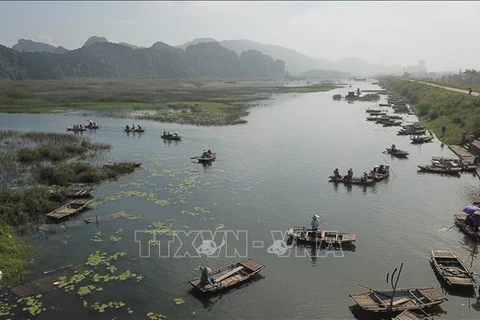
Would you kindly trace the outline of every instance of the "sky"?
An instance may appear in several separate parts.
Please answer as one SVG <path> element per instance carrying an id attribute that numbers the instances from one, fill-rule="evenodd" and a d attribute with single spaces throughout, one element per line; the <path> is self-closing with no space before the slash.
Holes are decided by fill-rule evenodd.
<path id="1" fill-rule="evenodd" d="M 312 57 L 333 60 L 349 57 L 361 58 L 373 63 L 408 66 L 417 64 L 420 59 L 425 59 L 428 71 L 455 71 L 461 69 L 480 69 L 480 2 L 434 2 L 350 1 L 263 2 L 207 1 L 189 2 L 185 1 L 169 2 L 88 1 L 14 2 L 0 1 L 0 44 L 11 47 L 21 38 L 35 40 L 70 49 L 80 48 L 89 37 L 94 35 L 106 37 L 110 42 L 125 42 L 135 45 L 147 47 L 158 41 L 174 46 L 199 38 L 209 37 L 219 40 L 247 39 L 264 44 L 275 44 L 303 53 Z"/>

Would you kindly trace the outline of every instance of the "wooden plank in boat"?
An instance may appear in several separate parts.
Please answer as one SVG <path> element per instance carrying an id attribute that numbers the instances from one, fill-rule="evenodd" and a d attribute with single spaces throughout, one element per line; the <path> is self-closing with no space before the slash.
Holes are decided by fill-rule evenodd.
<path id="1" fill-rule="evenodd" d="M 446 300 L 446 297 L 440 292 L 436 289 L 434 288 L 418 288 L 417 290 L 424 296 L 428 299 L 432 301 L 445 300 Z"/>
<path id="2" fill-rule="evenodd" d="M 421 318 L 416 315 L 416 314 L 407 310 L 392 319 L 395 320 L 421 320 Z"/>
<path id="3" fill-rule="evenodd" d="M 259 269 L 263 268 L 264 266 L 257 261 L 253 259 L 247 259 L 249 260 L 245 260 L 239 263 L 240 264 L 249 269 L 253 271 L 254 272 L 258 270 Z"/>
<path id="4" fill-rule="evenodd" d="M 432 254 L 434 258 L 456 258 L 456 257 L 453 252 L 449 251 L 442 251 L 438 250 L 440 251 L 432 251 Z"/>
<path id="5" fill-rule="evenodd" d="M 242 266 L 240 266 L 226 273 L 215 279 L 215 282 L 220 282 L 225 279 L 241 270 L 245 267 Z"/>

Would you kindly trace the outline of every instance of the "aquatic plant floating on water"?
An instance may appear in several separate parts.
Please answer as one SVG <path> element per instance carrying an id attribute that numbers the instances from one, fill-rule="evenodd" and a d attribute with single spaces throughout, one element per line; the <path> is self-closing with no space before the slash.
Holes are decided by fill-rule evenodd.
<path id="1" fill-rule="evenodd" d="M 153 320 L 163 320 L 167 318 L 167 317 L 161 314 L 156 313 L 152 312 L 148 312 L 147 315 L 148 319 Z"/>
<path id="2" fill-rule="evenodd" d="M 181 298 L 177 298 L 173 299 L 176 304 L 179 305 L 184 304 L 185 302 L 185 300 Z"/>

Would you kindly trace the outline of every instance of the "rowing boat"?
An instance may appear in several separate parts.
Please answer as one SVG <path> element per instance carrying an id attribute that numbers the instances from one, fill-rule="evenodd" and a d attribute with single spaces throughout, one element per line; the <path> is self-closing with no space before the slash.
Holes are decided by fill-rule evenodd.
<path id="1" fill-rule="evenodd" d="M 105 162 L 104 165 L 104 167 L 118 167 L 125 166 L 138 167 L 143 163 L 139 162 Z"/>
<path id="2" fill-rule="evenodd" d="M 68 131 L 81 132 L 88 130 L 84 128 L 79 128 L 75 129 L 72 127 L 66 127 L 67 132 Z"/>
<path id="3" fill-rule="evenodd" d="M 386 148 L 387 153 L 394 156 L 401 157 L 407 157 L 409 154 L 409 152 L 400 149 L 396 149 Z"/>
<path id="4" fill-rule="evenodd" d="M 431 251 L 431 262 L 435 271 L 441 278 L 441 279 L 451 287 L 454 288 L 475 289 L 475 282 L 472 274 L 456 255 L 451 251 L 435 250 L 437 251 Z"/>
<path id="5" fill-rule="evenodd" d="M 440 167 L 433 165 L 418 165 L 417 167 L 421 170 L 419 171 L 434 173 L 448 174 L 457 175 L 462 171 L 462 168 L 458 167 Z"/>
<path id="6" fill-rule="evenodd" d="M 216 153 L 211 153 L 210 156 L 204 157 L 205 158 L 200 157 L 198 158 L 198 162 L 202 162 L 204 163 L 214 161 L 216 158 Z"/>
<path id="7" fill-rule="evenodd" d="M 366 180 L 362 180 L 364 179 L 358 177 L 354 177 L 350 180 L 345 179 L 341 178 L 337 178 L 334 176 L 329 176 L 329 182 L 334 182 L 338 183 L 339 182 L 343 183 L 347 185 L 370 185 L 374 183 L 376 181 L 368 177 L 368 179 Z"/>
<path id="8" fill-rule="evenodd" d="M 455 216 L 454 214 L 455 223 L 464 234 L 471 237 L 471 238 L 476 240 L 476 241 L 480 242 L 480 231 L 476 231 L 466 224 L 466 220 L 467 216 L 464 214 L 456 214 Z"/>
<path id="9" fill-rule="evenodd" d="M 181 136 L 169 135 L 161 135 L 161 139 L 162 138 L 166 140 L 179 140 L 177 141 L 181 140 Z"/>
<path id="10" fill-rule="evenodd" d="M 366 292 L 355 294 L 351 294 L 350 296 L 360 308 L 366 311 L 377 312 L 385 312 L 389 311 L 390 304 L 393 296 L 392 310 L 390 311 L 397 312 L 407 310 L 417 310 L 436 305 L 438 305 L 449 300 L 442 293 L 435 288 L 431 287 L 425 288 L 414 288 L 398 289 L 394 292 L 392 289 L 378 290 L 371 289 Z"/>
<path id="11" fill-rule="evenodd" d="M 295 240 L 299 244 L 315 244 L 322 247 L 336 247 L 351 244 L 356 241 L 357 237 L 355 233 L 340 233 L 336 231 L 332 231 L 322 230 L 313 231 L 304 227 L 294 227 L 287 228 L 287 232 L 286 234 L 287 240 L 291 241 Z"/>
<path id="12" fill-rule="evenodd" d="M 76 214 L 86 208 L 88 204 L 93 200 L 90 199 L 79 199 L 72 201 L 65 205 L 56 209 L 51 212 L 47 214 L 46 213 L 47 218 L 58 221 Z"/>
<path id="13" fill-rule="evenodd" d="M 212 271 L 211 275 L 214 281 L 214 285 L 201 283 L 201 278 L 195 278 L 187 281 L 196 290 L 205 294 L 212 294 L 229 289 L 247 281 L 266 267 L 259 262 L 249 257 L 248 259 L 222 267 Z"/>
<path id="14" fill-rule="evenodd" d="M 424 143 L 432 141 L 434 137 L 432 136 L 419 136 L 417 137 L 411 137 L 412 143 Z"/>

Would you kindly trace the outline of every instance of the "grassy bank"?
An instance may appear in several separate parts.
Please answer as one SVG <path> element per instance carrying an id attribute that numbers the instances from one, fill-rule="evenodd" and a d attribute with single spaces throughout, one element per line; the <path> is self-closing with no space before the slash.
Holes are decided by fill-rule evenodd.
<path id="1" fill-rule="evenodd" d="M 16 235 L 28 232 L 31 226 L 45 221 L 45 214 L 66 203 L 65 187 L 72 183 L 96 183 L 128 173 L 134 170 L 131 166 L 97 167 L 80 160 L 95 156 L 98 152 L 110 149 L 109 145 L 94 143 L 85 138 L 66 134 L 30 133 L 24 133 L 9 131 L 0 131 L 0 257 L 0 269 L 5 276 L 4 281 L 14 280 L 21 272 L 26 265 L 29 250 Z"/>
<path id="2" fill-rule="evenodd" d="M 0 112 L 7 113 L 58 113 L 81 110 L 113 117 L 129 118 L 133 117 L 160 121 L 202 125 L 232 125 L 246 122 L 245 118 L 248 114 L 248 108 L 254 105 L 257 101 L 270 98 L 272 94 L 285 93 L 302 93 L 327 91 L 339 87 L 330 83 L 299 87 L 285 87 L 273 86 L 269 81 L 262 83 L 243 81 L 227 81 L 223 82 L 208 80 L 201 81 L 181 80 L 107 80 L 85 79 L 73 79 L 57 81 L 0 81 Z M 131 112 L 143 110 L 152 111 L 144 114 Z"/>
<path id="3" fill-rule="evenodd" d="M 480 128 L 480 99 L 468 95 L 430 86 L 425 84 L 417 83 L 403 79 L 390 77 L 382 80 L 381 85 L 391 91 L 408 100 L 424 126 L 433 132 L 440 140 L 446 144 L 456 144 L 460 143 L 463 132 L 472 132 Z M 443 138 L 441 129 L 444 124 L 447 129 Z"/>

